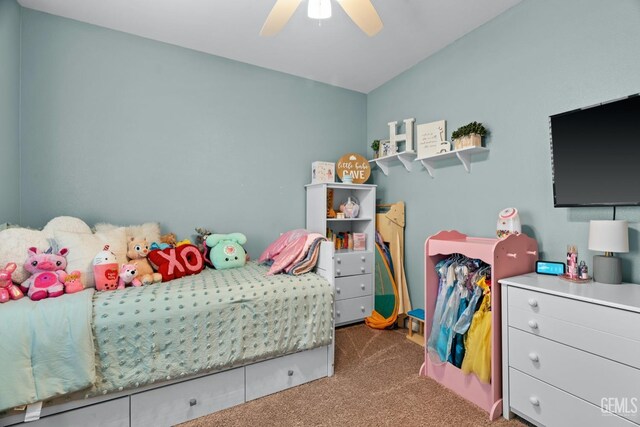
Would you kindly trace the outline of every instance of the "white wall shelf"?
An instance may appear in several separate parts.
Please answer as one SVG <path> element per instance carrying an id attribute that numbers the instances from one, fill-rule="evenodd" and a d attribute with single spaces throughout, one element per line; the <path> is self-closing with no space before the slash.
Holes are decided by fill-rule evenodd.
<path id="1" fill-rule="evenodd" d="M 347 221 L 345 222 L 354 221 L 370 221 L 373 219 L 371 218 L 361 218 L 357 217 L 359 218 L 327 218 L 327 222 L 336 222 Z"/>
<path id="2" fill-rule="evenodd" d="M 415 159 L 415 161 L 420 161 L 431 177 L 434 178 L 435 164 L 442 160 L 452 158 L 457 158 L 463 165 L 466 171 L 469 173 L 471 172 L 471 159 L 474 154 L 488 152 L 490 149 L 483 147 L 470 147 L 468 148 L 460 149 L 423 158 Z"/>
<path id="3" fill-rule="evenodd" d="M 389 164 L 397 160 L 398 160 L 403 164 L 407 171 L 412 171 L 412 162 L 417 156 L 415 152 L 411 151 L 402 152 L 379 158 L 369 160 L 369 163 L 375 163 L 381 170 L 385 175 L 389 175 Z"/>

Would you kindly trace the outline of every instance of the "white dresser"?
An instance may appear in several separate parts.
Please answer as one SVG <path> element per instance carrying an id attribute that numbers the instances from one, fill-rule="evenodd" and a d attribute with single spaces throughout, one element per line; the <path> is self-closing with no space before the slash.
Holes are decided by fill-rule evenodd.
<path id="1" fill-rule="evenodd" d="M 501 280 L 502 292 L 503 412 L 507 420 L 514 413 L 537 425 L 570 427 L 575 426 L 640 426 L 640 284 L 609 285 L 597 283 L 575 284 L 554 277 L 531 273 Z"/>

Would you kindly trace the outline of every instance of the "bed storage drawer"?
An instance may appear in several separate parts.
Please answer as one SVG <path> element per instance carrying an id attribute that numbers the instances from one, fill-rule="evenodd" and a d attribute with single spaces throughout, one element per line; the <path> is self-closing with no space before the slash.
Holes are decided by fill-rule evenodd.
<path id="1" fill-rule="evenodd" d="M 125 427 L 129 426 L 129 397 L 125 397 L 116 399 L 49 416 L 28 423 L 20 424 L 20 426 L 37 427 L 65 427 L 80 426 L 113 427 Z M 1 419 L 0 424 L 4 425 Z"/>
<path id="2" fill-rule="evenodd" d="M 369 252 L 336 252 L 334 257 L 335 269 L 335 276 L 338 277 L 366 274 L 372 273 L 373 259 L 373 253 Z"/>
<path id="3" fill-rule="evenodd" d="M 246 400 L 248 401 L 292 387 L 326 376 L 328 371 L 328 358 L 327 347 L 322 347 L 292 354 L 275 359 L 265 361 L 246 366 Z"/>
<path id="4" fill-rule="evenodd" d="M 131 426 L 170 426 L 239 404 L 244 403 L 245 383 L 244 367 L 235 369 L 190 380 L 132 395 L 131 400 Z"/>
<path id="5" fill-rule="evenodd" d="M 335 304 L 335 324 L 342 324 L 361 320 L 367 316 L 371 315 L 373 307 L 373 298 L 370 296 L 354 298 L 344 300 L 338 300 Z"/>
<path id="6" fill-rule="evenodd" d="M 372 274 L 366 274 L 360 275 L 346 277 L 336 278 L 335 283 L 336 300 L 341 300 L 364 296 L 372 294 Z"/>
<path id="7" fill-rule="evenodd" d="M 551 383 L 556 387 L 598 406 L 605 399 L 613 397 L 637 397 L 640 389 L 640 370 L 552 341 L 509 327 L 509 365 L 544 382 Z M 640 414 L 634 413 L 620 415 L 640 424 Z"/>
<path id="8" fill-rule="evenodd" d="M 629 421 L 609 413 L 603 413 L 599 406 L 593 405 L 510 367 L 509 372 L 511 385 L 510 406 L 516 412 L 547 427 L 580 427 L 587 426 L 610 427 L 630 427 L 636 425 Z"/>

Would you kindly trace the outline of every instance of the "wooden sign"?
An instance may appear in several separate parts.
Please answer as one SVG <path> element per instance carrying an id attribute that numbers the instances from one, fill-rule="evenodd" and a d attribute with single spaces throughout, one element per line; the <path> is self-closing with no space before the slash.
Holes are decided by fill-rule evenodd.
<path id="1" fill-rule="evenodd" d="M 343 182 L 345 181 L 343 177 L 346 175 L 352 178 L 353 183 L 362 184 L 368 180 L 371 172 L 368 160 L 362 156 L 356 153 L 349 153 L 340 158 L 337 163 L 337 175 Z"/>

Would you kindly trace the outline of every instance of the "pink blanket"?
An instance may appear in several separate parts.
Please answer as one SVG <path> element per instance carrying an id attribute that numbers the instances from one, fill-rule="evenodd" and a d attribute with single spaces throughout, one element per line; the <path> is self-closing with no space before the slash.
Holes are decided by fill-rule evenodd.
<path id="1" fill-rule="evenodd" d="M 287 232 L 281 236 L 268 247 L 259 258 L 259 262 L 263 262 L 274 261 L 267 275 L 272 275 L 291 270 L 294 266 L 306 257 L 312 243 L 319 238 L 324 238 L 320 233 L 312 233 L 305 230 L 298 229 Z"/>

